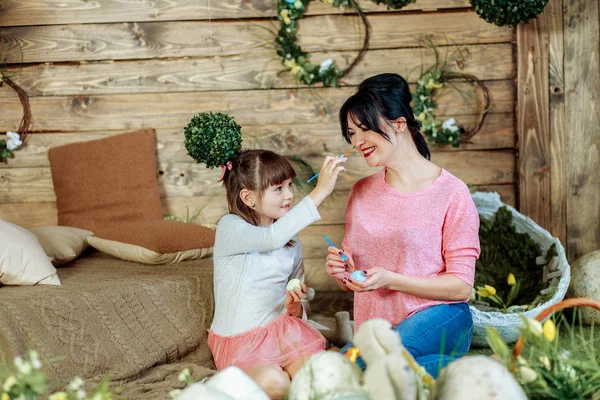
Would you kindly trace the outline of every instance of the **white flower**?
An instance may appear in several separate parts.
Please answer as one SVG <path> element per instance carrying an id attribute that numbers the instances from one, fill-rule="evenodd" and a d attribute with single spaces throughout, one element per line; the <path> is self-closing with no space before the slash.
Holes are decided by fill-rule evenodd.
<path id="1" fill-rule="evenodd" d="M 537 373 L 529 367 L 523 366 L 519 368 L 519 370 L 520 380 L 522 384 L 524 384 L 532 382 L 536 380 L 537 378 Z"/>
<path id="2" fill-rule="evenodd" d="M 14 364 L 18 369 L 22 367 L 24 363 L 23 359 L 19 356 L 16 356 L 13 362 Z"/>
<path id="3" fill-rule="evenodd" d="M 68 390 L 72 391 L 76 391 L 80 389 L 83 385 L 84 383 L 83 379 L 79 377 L 75 377 L 69 384 L 68 386 Z"/>
<path id="4" fill-rule="evenodd" d="M 536 336 L 540 337 L 543 333 L 543 329 L 542 324 L 538 321 L 534 319 L 525 319 L 526 324 L 526 328 Z"/>
<path id="5" fill-rule="evenodd" d="M 178 398 L 180 395 L 182 391 L 183 390 L 178 389 L 174 389 L 169 392 L 169 395 L 173 400 Z"/>
<path id="6" fill-rule="evenodd" d="M 20 135 L 17 133 L 9 131 L 7 134 L 8 138 L 9 138 L 6 144 L 8 150 L 12 150 L 11 151 L 16 149 L 22 145 L 22 141 L 20 139 Z"/>
<path id="7" fill-rule="evenodd" d="M 3 390 L 8 393 L 17 382 L 16 378 L 13 376 L 9 376 L 5 381 L 3 385 Z"/>
<path id="8" fill-rule="evenodd" d="M 86 397 L 86 392 L 82 389 L 80 389 L 76 391 L 76 395 L 79 400 L 84 400 Z"/>
<path id="9" fill-rule="evenodd" d="M 39 370 L 40 369 L 42 368 L 42 364 L 40 360 L 39 359 L 35 359 L 31 361 L 34 368 Z"/>
<path id="10" fill-rule="evenodd" d="M 333 64 L 333 60 L 330 58 L 328 59 L 327 59 L 320 64 L 319 74 L 321 74 L 327 70 L 329 69 L 329 67 Z"/>
<path id="11" fill-rule="evenodd" d="M 445 130 L 448 129 L 453 133 L 459 130 L 459 129 L 455 124 L 455 119 L 453 118 L 449 118 L 442 124 L 442 128 Z"/>
<path id="12" fill-rule="evenodd" d="M 189 369 L 188 368 L 184 368 L 180 373 L 178 377 L 178 380 L 182 382 L 187 382 L 190 378 L 191 380 L 191 374 Z"/>

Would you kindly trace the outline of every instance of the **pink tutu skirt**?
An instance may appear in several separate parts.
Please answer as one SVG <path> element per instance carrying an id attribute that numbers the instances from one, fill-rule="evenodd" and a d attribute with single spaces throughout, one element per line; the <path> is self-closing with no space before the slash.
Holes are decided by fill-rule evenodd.
<path id="1" fill-rule="evenodd" d="M 208 329 L 208 343 L 214 358 L 217 369 L 220 370 L 232 365 L 245 369 L 258 365 L 276 365 L 284 367 L 302 357 L 307 357 L 325 349 L 325 338 L 313 327 L 304 320 L 291 316 L 287 313 L 278 317 L 266 325 L 232 336 L 221 336 Z"/>

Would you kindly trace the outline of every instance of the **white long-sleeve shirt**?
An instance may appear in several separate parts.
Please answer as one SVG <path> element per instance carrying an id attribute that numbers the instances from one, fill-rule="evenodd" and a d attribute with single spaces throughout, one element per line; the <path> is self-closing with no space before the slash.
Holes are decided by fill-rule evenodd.
<path id="1" fill-rule="evenodd" d="M 213 257 L 214 261 L 214 287 L 215 309 L 211 330 L 219 336 L 232 336 L 265 325 L 285 312 L 284 301 L 287 282 L 294 277 L 304 281 L 302 250 L 296 234 L 307 226 L 321 218 L 311 197 L 307 196 L 281 218 L 268 227 L 261 227 L 250 224 L 235 214 L 225 215 L 217 225 Z M 291 240 L 295 240 L 295 246 L 283 247 Z"/>

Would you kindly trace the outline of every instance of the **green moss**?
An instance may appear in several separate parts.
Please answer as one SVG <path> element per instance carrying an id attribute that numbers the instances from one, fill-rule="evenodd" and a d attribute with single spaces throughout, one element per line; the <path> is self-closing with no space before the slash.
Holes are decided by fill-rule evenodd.
<path id="1" fill-rule="evenodd" d="M 475 286 L 491 285 L 497 289 L 497 295 L 506 300 L 510 287 L 507 282 L 507 278 L 510 273 L 514 274 L 516 279 L 520 282 L 520 290 L 512 304 L 530 304 L 544 287 L 542 282 L 543 272 L 542 267 L 536 265 L 536 258 L 542 254 L 540 246 L 526 233 L 517 232 L 512 222 L 512 213 L 505 207 L 500 207 L 496 213 L 494 219 L 490 219 L 480 216 L 481 221 L 479 234 L 481 247 L 481 254 L 476 264 Z"/>

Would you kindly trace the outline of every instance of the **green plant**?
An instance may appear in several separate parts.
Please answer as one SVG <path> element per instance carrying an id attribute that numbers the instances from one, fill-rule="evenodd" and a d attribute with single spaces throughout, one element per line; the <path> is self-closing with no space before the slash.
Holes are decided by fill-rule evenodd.
<path id="1" fill-rule="evenodd" d="M 549 0 L 470 0 L 471 5 L 482 19 L 490 23 L 500 26 L 510 25 L 515 26 L 519 24 L 524 23 L 540 15 Z"/>
<path id="2" fill-rule="evenodd" d="M 561 313 L 543 324 L 535 320 L 523 318 L 523 326 L 520 330 L 524 345 L 524 351 L 520 354 L 519 343 L 512 352 L 494 328 L 487 329 L 487 341 L 497 357 L 517 379 L 530 400 L 569 399 L 581 400 L 588 399 L 600 399 L 600 365 L 596 351 L 593 327 L 586 333 L 574 313 L 570 323 Z"/>
<path id="3" fill-rule="evenodd" d="M 48 384 L 46 375 L 42 370 L 43 364 L 36 351 L 29 351 L 26 357 L 16 357 L 12 366 L 4 366 L 0 371 L 0 400 L 36 400 L 48 394 Z M 64 390 L 55 392 L 48 395 L 48 400 L 112 400 L 113 396 L 109 388 L 109 380 L 105 380 L 94 388 L 88 394 L 83 387 L 85 382 L 79 377 L 74 377 Z"/>
<path id="4" fill-rule="evenodd" d="M 209 112 L 195 115 L 184 129 L 185 138 L 184 143 L 189 155 L 198 163 L 203 162 L 209 168 L 225 165 L 241 151 L 242 138 L 241 135 L 241 126 L 237 124 L 234 118 L 226 114 Z"/>

